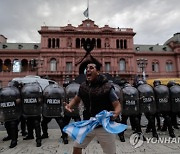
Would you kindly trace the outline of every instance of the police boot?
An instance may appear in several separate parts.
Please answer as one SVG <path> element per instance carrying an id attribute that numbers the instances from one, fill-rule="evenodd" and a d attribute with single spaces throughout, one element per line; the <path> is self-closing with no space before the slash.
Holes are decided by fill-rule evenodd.
<path id="1" fill-rule="evenodd" d="M 146 137 L 143 135 L 143 141 L 147 141 Z"/>
<path id="2" fill-rule="evenodd" d="M 168 117 L 167 120 L 167 124 L 169 135 L 171 138 L 175 138 L 174 130 L 172 126 L 171 118 Z"/>
<path id="3" fill-rule="evenodd" d="M 155 125 L 153 125 L 152 128 L 152 135 L 153 137 L 158 139 L 159 138 L 157 133 Z"/>
<path id="4" fill-rule="evenodd" d="M 3 141 L 5 141 L 11 140 L 11 137 L 9 136 L 5 137 L 4 136 Z"/>
<path id="5" fill-rule="evenodd" d="M 169 125 L 168 127 L 169 135 L 171 138 L 175 138 L 174 129 L 173 130 L 172 125 Z"/>
<path id="6" fill-rule="evenodd" d="M 146 137 L 142 134 L 142 132 L 133 132 L 133 134 L 137 134 L 136 133 L 139 135 L 139 140 L 141 137 L 142 136 L 143 141 L 147 141 Z"/>
<path id="7" fill-rule="evenodd" d="M 169 136 L 172 138 L 175 138 L 175 136 L 173 128 L 171 127 L 172 128 L 168 128 L 169 132 Z"/>
<path id="8" fill-rule="evenodd" d="M 12 140 L 10 145 L 9 148 L 14 148 L 17 144 L 17 140 Z"/>
<path id="9" fill-rule="evenodd" d="M 153 137 L 158 139 L 159 138 L 157 132 L 153 132 L 152 135 Z"/>
<path id="10" fill-rule="evenodd" d="M 63 139 L 64 144 L 68 144 L 68 139 L 69 138 L 65 137 Z"/>
<path id="11" fill-rule="evenodd" d="M 63 139 L 63 143 L 66 144 L 68 144 L 68 137 L 66 135 L 62 135 L 61 138 Z"/>
<path id="12" fill-rule="evenodd" d="M 176 137 L 174 133 L 175 132 L 171 132 L 170 134 L 169 132 L 169 136 L 172 138 L 175 138 Z"/>
<path id="13" fill-rule="evenodd" d="M 36 147 L 40 147 L 41 145 L 41 139 L 37 139 L 36 142 Z"/>
<path id="14" fill-rule="evenodd" d="M 124 133 L 124 132 L 120 133 L 118 135 L 121 142 L 125 142 Z"/>

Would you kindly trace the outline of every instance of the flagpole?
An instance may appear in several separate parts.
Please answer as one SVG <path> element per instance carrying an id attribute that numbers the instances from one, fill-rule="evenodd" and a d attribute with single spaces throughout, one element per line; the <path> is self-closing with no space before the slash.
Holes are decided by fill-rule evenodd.
<path id="1" fill-rule="evenodd" d="M 88 20 L 89 18 L 89 0 L 87 0 L 87 4 L 88 12 Z"/>

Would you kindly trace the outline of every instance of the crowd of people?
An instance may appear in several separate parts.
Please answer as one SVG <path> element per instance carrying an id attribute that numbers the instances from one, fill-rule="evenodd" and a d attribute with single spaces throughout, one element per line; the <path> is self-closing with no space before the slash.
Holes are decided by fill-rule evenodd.
<path id="1" fill-rule="evenodd" d="M 129 118 L 132 130 L 136 133 L 142 134 L 142 131 L 141 126 L 142 128 L 141 119 L 142 115 L 144 115 L 148 122 L 147 126 L 146 127 L 145 133 L 149 133 L 152 132 L 152 137 L 159 138 L 157 131 L 159 131 L 166 132 L 168 129 L 169 135 L 172 138 L 176 137 L 174 133 L 174 129 L 179 129 L 178 124 L 178 120 L 180 108 L 178 103 L 180 102 L 179 100 L 180 96 L 180 85 L 175 83 L 176 82 L 170 82 L 166 85 L 162 85 L 160 81 L 159 80 L 155 80 L 153 84 L 155 85 L 151 86 L 144 81 L 140 80 L 131 85 L 127 82 L 125 82 L 121 85 L 121 89 L 123 92 L 124 97 L 125 99 L 121 102 L 124 106 L 122 109 L 121 119 L 121 123 L 123 123 L 127 124 L 127 119 Z M 125 105 L 127 100 L 134 100 L 139 100 L 135 103 L 139 105 L 133 105 L 132 111 Z M 120 138 L 121 142 L 125 142 L 124 133 L 123 131 L 122 133 L 118 134 L 119 138 Z M 132 98 L 130 99 L 130 95 L 133 95 L 134 99 Z M 144 141 L 146 141 L 146 137 L 143 136 Z M 138 106 L 139 106 L 138 110 L 134 109 Z M 173 110 L 173 108 L 175 108 L 178 110 Z M 125 98 L 129 97 L 129 99 Z"/>
<path id="2" fill-rule="evenodd" d="M 172 98 L 172 93 L 174 89 L 170 88 L 176 85 L 180 87 L 180 86 L 171 81 L 167 86 L 163 85 L 158 81 L 154 82 L 154 87 L 148 85 L 145 81 L 139 80 L 132 85 L 125 81 L 121 82 L 109 82 L 106 77 L 100 73 L 100 68 L 94 63 L 87 64 L 86 73 L 86 81 L 81 84 L 77 90 L 77 92 L 73 99 L 67 100 L 63 99 L 66 101 L 65 107 L 66 113 L 72 113 L 75 106 L 82 102 L 84 107 L 83 114 L 83 120 L 87 120 L 104 110 L 113 112 L 113 119 L 118 122 L 125 124 L 127 124 L 127 119 L 129 118 L 133 133 L 142 133 L 141 122 L 141 117 L 143 113 L 148 121 L 146 133 L 152 132 L 152 136 L 158 139 L 158 135 L 157 130 L 164 131 L 168 130 L 170 137 L 175 138 L 174 129 L 179 129 L 177 121 L 177 117 L 180 111 L 180 107 L 178 103 L 180 103 L 180 97 Z M 4 125 L 7 131 L 7 136 L 3 138 L 3 141 L 11 140 L 10 148 L 14 148 L 17 144 L 18 132 L 18 126 L 20 122 L 22 136 L 26 136 L 22 140 L 29 140 L 34 139 L 34 131 L 35 129 L 36 141 L 36 146 L 40 148 L 42 139 L 48 138 L 48 123 L 54 118 L 59 126 L 64 144 L 68 144 L 68 135 L 63 130 L 64 127 L 69 124 L 71 117 L 76 121 L 81 121 L 81 117 L 77 113 L 74 117 L 70 114 L 65 114 L 62 116 L 48 117 L 38 112 L 40 111 L 37 109 L 38 114 L 29 116 L 23 114 L 16 116 L 19 118 L 5 121 Z M 81 154 L 83 149 L 87 147 L 91 141 L 96 135 L 98 142 L 102 148 L 104 153 L 111 154 L 116 154 L 115 135 L 105 131 L 101 125 L 98 125 L 93 131 L 88 134 L 82 144 L 74 142 L 73 154 Z M 18 83 L 10 83 L 8 87 L 16 86 L 22 95 L 22 86 Z M 124 132 L 118 134 L 120 141 L 125 142 Z M 42 90 L 38 95 L 37 101 L 43 101 Z M 162 124 L 160 117 L 163 117 L 164 121 Z M 18 104 L 17 97 L 13 100 Z M 175 88 L 176 92 L 177 92 L 180 88 Z M 31 102 L 25 102 L 34 104 L 32 99 Z M 146 140 L 145 135 L 144 136 L 143 140 Z"/>

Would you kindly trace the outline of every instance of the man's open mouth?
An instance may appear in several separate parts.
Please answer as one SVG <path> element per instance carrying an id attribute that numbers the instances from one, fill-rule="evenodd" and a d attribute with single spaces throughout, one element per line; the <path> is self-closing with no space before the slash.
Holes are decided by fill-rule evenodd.
<path id="1" fill-rule="evenodd" d="M 89 77 L 91 77 L 91 73 L 87 73 L 86 75 L 87 79 Z"/>

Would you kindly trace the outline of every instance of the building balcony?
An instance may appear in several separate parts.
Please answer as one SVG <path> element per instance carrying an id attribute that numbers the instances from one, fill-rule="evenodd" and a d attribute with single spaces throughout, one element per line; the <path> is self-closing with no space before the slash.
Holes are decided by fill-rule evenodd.
<path id="1" fill-rule="evenodd" d="M 38 74 L 42 76 L 44 75 L 55 76 L 59 76 L 57 75 L 64 76 L 70 75 L 70 76 L 74 75 L 78 75 L 80 73 L 77 71 L 39 71 Z"/>
<path id="2" fill-rule="evenodd" d="M 112 75 L 113 76 L 119 76 L 117 75 L 122 76 L 128 76 L 135 75 L 135 72 L 131 71 L 103 71 L 103 73 L 107 73 Z"/>

